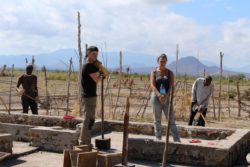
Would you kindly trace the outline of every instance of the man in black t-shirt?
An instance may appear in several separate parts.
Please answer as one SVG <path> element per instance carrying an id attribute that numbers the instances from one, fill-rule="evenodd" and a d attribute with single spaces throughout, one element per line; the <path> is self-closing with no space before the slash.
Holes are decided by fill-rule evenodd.
<path id="1" fill-rule="evenodd" d="M 33 69 L 33 65 L 28 65 L 26 68 L 26 74 L 24 74 L 18 78 L 17 87 L 18 90 L 21 84 L 22 86 L 24 91 L 21 98 L 23 110 L 23 113 L 28 113 L 29 107 L 31 108 L 32 114 L 38 114 L 38 110 L 37 101 L 36 101 L 38 97 L 37 79 L 37 76 L 33 74 L 32 75 Z"/>
<path id="2" fill-rule="evenodd" d="M 82 89 L 83 109 L 84 120 L 79 139 L 79 143 L 80 145 L 85 144 L 90 145 L 91 143 L 91 130 L 94 124 L 95 120 L 95 114 L 97 97 L 97 93 L 96 92 L 97 88 L 97 84 L 104 76 L 105 78 L 105 73 L 99 73 L 101 75 L 98 75 L 98 72 L 100 72 L 101 68 L 100 67 L 100 63 L 97 59 L 98 53 L 98 48 L 94 46 L 89 46 L 91 47 L 87 48 L 87 53 L 85 59 L 86 63 L 83 65 L 82 72 L 82 77 L 81 81 Z"/>

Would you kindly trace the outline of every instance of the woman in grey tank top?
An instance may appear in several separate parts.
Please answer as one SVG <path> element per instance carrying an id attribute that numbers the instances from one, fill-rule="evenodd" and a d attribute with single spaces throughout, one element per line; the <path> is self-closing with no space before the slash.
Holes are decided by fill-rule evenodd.
<path id="1" fill-rule="evenodd" d="M 151 100 L 153 112 L 154 120 L 154 129 L 155 135 L 157 140 L 161 140 L 162 132 L 162 126 L 161 122 L 162 118 L 162 113 L 163 111 L 167 121 L 168 112 L 169 100 L 170 90 L 173 85 L 174 87 L 174 75 L 172 71 L 166 68 L 167 58 L 166 54 L 161 54 L 157 59 L 158 66 L 155 70 L 151 72 L 150 79 L 151 87 L 152 91 Z M 175 123 L 174 114 L 172 114 L 170 120 L 170 126 L 173 138 L 175 142 L 180 142 L 180 138 L 179 137 L 177 128 Z"/>

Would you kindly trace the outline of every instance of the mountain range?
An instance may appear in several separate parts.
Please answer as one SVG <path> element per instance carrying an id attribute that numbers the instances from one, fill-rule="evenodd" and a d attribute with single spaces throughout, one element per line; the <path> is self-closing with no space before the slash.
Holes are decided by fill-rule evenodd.
<path id="1" fill-rule="evenodd" d="M 60 49 L 52 52 L 34 55 L 36 68 L 42 68 L 42 66 L 46 66 L 47 69 L 54 70 L 67 70 L 70 58 L 72 57 L 73 63 L 73 68 L 75 71 L 78 70 L 79 63 L 77 50 L 73 49 Z M 123 71 L 125 72 L 127 67 L 129 67 L 131 72 L 134 73 L 148 74 L 158 66 L 156 60 L 158 55 L 152 56 L 154 55 L 131 52 L 123 52 L 122 57 Z M 204 71 L 209 74 L 214 75 L 218 75 L 220 70 L 218 66 L 212 64 L 204 61 L 203 63 L 193 56 L 186 56 L 188 57 L 183 57 L 178 60 L 178 69 L 177 71 L 179 75 L 183 75 L 198 76 L 202 75 Z M 28 61 L 28 63 L 31 62 L 33 55 L 29 54 L 24 55 L 0 55 L 0 69 L 4 64 L 10 67 L 13 63 L 15 66 L 15 68 L 24 68 L 26 65 L 26 58 Z M 114 71 L 118 69 L 119 65 L 119 57 L 120 53 L 116 52 L 100 52 L 98 59 L 109 69 Z M 250 78 L 250 72 L 249 74 L 250 65 L 245 67 L 240 71 L 228 68 L 223 69 L 223 75 L 230 75 L 239 74 L 239 73 L 243 74 L 248 78 Z M 171 69 L 174 72 L 176 72 L 176 66 L 175 57 L 170 55 L 168 58 L 168 62 L 167 67 Z M 82 54 L 85 55 L 85 53 Z"/>

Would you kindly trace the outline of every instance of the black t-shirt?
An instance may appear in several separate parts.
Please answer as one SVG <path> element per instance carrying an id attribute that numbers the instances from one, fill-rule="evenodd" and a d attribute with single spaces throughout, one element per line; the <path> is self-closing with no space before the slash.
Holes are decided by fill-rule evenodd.
<path id="1" fill-rule="evenodd" d="M 98 72 L 99 71 L 97 67 L 92 63 L 87 63 L 83 65 L 82 72 L 82 77 L 81 81 L 83 94 L 83 97 L 92 97 L 97 96 L 96 92 L 97 86 L 96 82 L 93 80 L 89 74 Z"/>
<path id="2" fill-rule="evenodd" d="M 17 85 L 18 89 L 21 84 L 22 86 L 25 91 L 24 93 L 27 95 L 28 95 L 34 98 L 34 97 L 38 96 L 37 80 L 37 76 L 33 75 L 34 74 L 29 75 L 27 74 L 23 74 L 23 75 L 19 77 Z"/>

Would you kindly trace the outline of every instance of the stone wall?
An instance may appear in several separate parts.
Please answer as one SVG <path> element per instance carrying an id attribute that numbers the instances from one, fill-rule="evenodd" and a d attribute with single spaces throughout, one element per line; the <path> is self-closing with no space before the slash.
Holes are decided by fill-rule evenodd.
<path id="1" fill-rule="evenodd" d="M 60 127 L 36 127 L 38 128 L 34 128 L 30 129 L 31 145 L 37 147 L 38 147 L 43 150 L 57 152 L 63 152 L 64 149 L 72 149 L 74 145 L 75 146 L 78 145 L 78 141 L 79 133 L 78 133 L 74 130 L 64 129 Z"/>
<path id="2" fill-rule="evenodd" d="M 75 129 L 77 124 L 82 123 L 82 119 L 81 118 L 67 119 L 63 119 L 63 117 L 61 116 L 53 116 L 37 115 L 19 114 L 12 114 L 14 113 L 9 114 L 5 112 L 0 112 L 0 122 L 5 123 L 19 124 L 37 126 L 49 126 L 47 127 L 56 126 L 60 126 L 64 128 Z"/>
<path id="3" fill-rule="evenodd" d="M 233 134 L 235 131 L 234 129 L 212 128 L 206 127 L 190 126 L 180 125 L 182 126 L 177 126 L 179 134 L 181 138 L 197 138 L 209 140 L 222 139 L 224 139 L 229 136 Z M 152 123 L 146 123 L 130 122 L 129 125 L 129 133 L 136 134 L 141 134 L 154 136 L 154 127 Z M 113 132 L 114 131 L 122 132 L 123 130 L 123 122 L 119 121 L 107 121 L 106 126 L 111 128 Z M 166 127 L 168 126 L 162 126 L 162 135 L 164 136 L 166 132 Z"/>
<path id="4" fill-rule="evenodd" d="M 249 152 L 250 142 L 250 130 L 241 130 L 237 129 L 233 134 L 223 139 L 212 140 L 204 140 L 200 143 L 192 143 L 184 142 L 182 143 L 170 142 L 168 146 L 168 162 L 177 163 L 188 165 L 203 166 L 217 166 L 219 167 L 224 166 L 245 165 L 247 164 L 246 157 Z M 150 139 L 136 138 L 129 138 L 128 143 L 128 151 L 129 159 L 139 160 L 160 161 L 162 160 L 164 150 L 165 142 L 163 141 L 158 141 Z"/>
<path id="5" fill-rule="evenodd" d="M 13 141 L 13 135 L 12 135 L 8 133 L 0 133 L 0 152 L 3 152 L 12 153 Z"/>
<path id="6" fill-rule="evenodd" d="M 36 127 L 34 126 L 28 125 L 16 124 L 4 123 L 0 123 L 0 133 L 9 133 L 13 135 L 15 141 L 20 141 L 29 142 L 30 140 L 29 128 L 30 129 Z"/>

